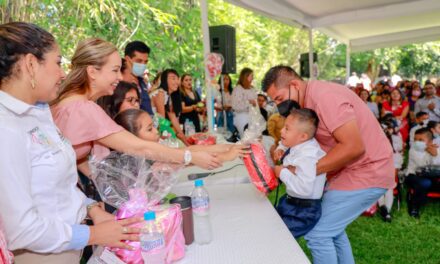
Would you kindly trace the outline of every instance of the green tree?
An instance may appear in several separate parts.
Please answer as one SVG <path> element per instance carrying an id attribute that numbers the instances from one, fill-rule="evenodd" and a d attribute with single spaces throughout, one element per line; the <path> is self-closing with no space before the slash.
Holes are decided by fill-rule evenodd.
<path id="1" fill-rule="evenodd" d="M 199 0 L 101 0 L 97 1 L 83 0 L 0 0 L 0 19 L 2 23 L 13 21 L 25 21 L 38 24 L 54 34 L 66 58 L 70 58 L 79 41 L 89 37 L 100 37 L 114 43 L 120 50 L 122 56 L 124 46 L 130 41 L 141 40 L 147 43 L 152 49 L 149 67 L 154 73 L 166 68 L 174 68 L 181 73 L 188 72 L 198 78 L 203 77 L 203 49 Z M 253 68 L 255 75 L 255 84 L 258 88 L 263 75 L 272 65 L 285 64 L 299 70 L 299 54 L 308 52 L 308 34 L 305 30 L 287 25 L 220 0 L 209 0 L 209 26 L 227 24 L 236 27 L 237 53 L 237 71 L 245 67 Z M 351 54 L 351 70 L 359 73 L 366 72 L 369 68 L 371 77 L 376 77 L 379 66 L 406 77 L 421 79 L 440 74 L 440 41 L 421 44 L 414 44 Z M 314 49 L 318 56 L 319 78 L 329 80 L 345 80 L 345 46 L 318 31 L 314 31 Z M 236 81 L 237 75 L 231 77 Z"/>

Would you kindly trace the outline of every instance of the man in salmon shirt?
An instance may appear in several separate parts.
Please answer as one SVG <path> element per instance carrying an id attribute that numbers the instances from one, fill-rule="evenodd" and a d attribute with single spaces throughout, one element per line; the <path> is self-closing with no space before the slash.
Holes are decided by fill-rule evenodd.
<path id="1" fill-rule="evenodd" d="M 314 228 L 305 236 L 308 246 L 311 250 L 314 264 L 355 263 L 349 240 L 345 231 L 346 227 L 381 197 L 387 189 L 395 187 L 394 177 L 393 154 L 390 144 L 373 114 L 358 96 L 347 88 L 338 84 L 320 81 L 303 81 L 291 67 L 279 65 L 271 68 L 266 74 L 263 81 L 263 89 L 275 102 L 281 115 L 287 116 L 292 108 L 310 108 L 316 112 L 320 120 L 316 138 L 322 149 L 328 154 L 318 162 L 317 175 L 327 173 L 327 184 L 322 200 L 322 216 Z M 277 156 L 282 156 L 282 151 L 278 151 Z"/>

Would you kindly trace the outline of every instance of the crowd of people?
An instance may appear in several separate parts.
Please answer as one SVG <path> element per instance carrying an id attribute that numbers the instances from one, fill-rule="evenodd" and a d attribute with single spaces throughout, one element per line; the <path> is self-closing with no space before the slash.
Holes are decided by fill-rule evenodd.
<path id="1" fill-rule="evenodd" d="M 66 76 L 61 66 L 61 54 L 55 38 L 48 32 L 33 24 L 15 22 L 0 25 L 0 93 L 0 174 L 11 177 L 0 177 L 0 206 L 9 216 L 0 218 L 0 232 L 3 228 L 8 248 L 15 254 L 15 263 L 79 263 L 82 248 L 90 244 L 131 249 L 124 241 L 138 241 L 140 229 L 129 226 L 143 220 L 136 218 L 117 220 L 96 201 L 83 193 L 91 172 L 88 162 L 91 157 L 104 158 L 111 150 L 145 157 L 152 160 L 198 166 L 207 169 L 219 168 L 222 163 L 248 154 L 249 150 L 241 144 L 220 144 L 212 146 L 190 146 L 187 124 L 192 123 L 195 133 L 207 130 L 205 100 L 193 87 L 193 75 L 170 68 L 160 71 L 154 78 L 146 71 L 152 50 L 142 41 L 133 41 L 126 45 L 123 59 L 114 44 L 98 38 L 90 38 L 79 43 L 71 59 L 70 70 Z M 285 183 L 287 192 L 276 209 L 296 238 L 304 235 L 316 263 L 355 263 L 345 228 L 378 199 L 384 219 L 391 222 L 391 209 L 398 171 L 405 169 L 405 182 L 408 186 L 410 214 L 416 218 L 428 192 L 437 182 L 430 174 L 440 163 L 440 111 L 439 86 L 427 81 L 421 88 L 418 82 L 402 81 L 395 86 L 387 82 L 378 82 L 373 88 L 368 81 L 348 88 L 341 85 L 319 81 L 305 81 L 289 66 L 272 67 L 263 78 L 261 90 L 254 83 L 253 69 L 242 68 L 235 88 L 228 74 L 221 74 L 215 96 L 216 125 L 240 137 L 248 127 L 250 107 L 258 107 L 267 124 L 262 138 L 270 138 L 268 147 L 276 175 Z M 159 143 L 163 138 L 173 136 L 182 143 L 178 148 Z M 301 224 L 291 220 L 297 217 L 307 219 Z M 409 148 L 409 157 L 406 165 L 403 156 Z M 92 220 L 93 225 L 85 225 L 86 216 Z M 170 127 L 162 134 L 162 124 Z M 78 184 L 78 174 L 84 180 Z"/>
<path id="2" fill-rule="evenodd" d="M 427 170 L 434 171 L 436 167 L 440 166 L 440 155 L 438 155 L 438 148 L 440 144 L 440 80 L 436 83 L 427 80 L 422 86 L 418 81 L 403 80 L 398 81 L 394 87 L 391 81 L 379 81 L 373 86 L 364 87 L 364 83 L 359 83 L 355 86 L 349 86 L 367 105 L 381 124 L 393 147 L 394 157 L 394 164 L 396 172 L 396 180 L 399 184 L 404 183 L 408 188 L 408 204 L 409 214 L 414 217 L 420 217 L 420 208 L 426 200 L 426 195 L 430 190 L 438 188 L 437 179 L 427 176 Z M 379 201 L 380 214 L 387 221 L 391 221 L 391 209 L 394 198 L 394 192 L 391 188 Z M 408 162 L 404 162 L 406 154 Z M 398 174 L 403 175 L 398 178 Z"/>
<path id="3" fill-rule="evenodd" d="M 70 70 L 66 76 L 61 66 L 62 57 L 56 40 L 50 33 L 35 25 L 21 22 L 0 25 L 0 139 L 1 150 L 0 169 L 0 186 L 2 214 L 7 211 L 7 217 L 1 216 L 1 228 L 4 234 L 8 249 L 14 252 L 15 263 L 79 263 L 82 250 L 88 245 L 98 245 L 122 248 L 130 250 L 131 246 L 121 241 L 138 241 L 140 229 L 129 226 L 144 220 L 137 218 L 119 220 L 104 210 L 97 201 L 86 197 L 78 184 L 78 172 L 89 178 L 91 173 L 88 162 L 91 156 L 103 159 L 111 150 L 145 157 L 152 160 L 198 166 L 207 169 L 213 169 L 221 166 L 223 160 L 232 159 L 246 153 L 243 147 L 239 145 L 233 147 L 220 145 L 213 149 L 171 148 L 158 142 L 153 138 L 145 139 L 134 134 L 154 131 L 148 119 L 132 119 L 131 126 L 145 130 L 133 129 L 119 125 L 113 118 L 135 106 L 142 107 L 149 116 L 154 114 L 149 92 L 143 76 L 148 58 L 149 49 L 139 50 L 136 43 L 127 45 L 125 63 L 121 58 L 117 49 L 113 44 L 98 38 L 87 39 L 79 43 L 71 60 Z M 178 89 L 180 83 L 176 71 L 169 70 L 162 77 L 162 105 L 156 103 L 156 111 L 161 111 L 175 121 L 182 108 L 167 95 Z M 114 98 L 104 109 L 96 104 L 106 96 Z M 93 225 L 86 225 L 86 217 L 92 220 Z M 125 76 L 127 82 L 121 82 Z"/>

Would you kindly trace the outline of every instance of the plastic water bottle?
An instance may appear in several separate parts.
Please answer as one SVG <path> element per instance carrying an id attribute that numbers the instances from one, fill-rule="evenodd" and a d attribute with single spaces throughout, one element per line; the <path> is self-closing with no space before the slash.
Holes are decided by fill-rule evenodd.
<path id="1" fill-rule="evenodd" d="M 187 119 L 185 119 L 184 128 L 185 133 L 185 137 L 188 137 L 189 135 L 189 122 L 191 122 Z"/>
<path id="2" fill-rule="evenodd" d="M 207 190 L 203 186 L 203 180 L 199 179 L 195 181 L 195 187 L 191 193 L 192 205 L 193 214 L 194 222 L 194 230 L 195 240 L 197 244 L 201 245 L 205 244 L 209 244 L 212 240 L 212 231 L 209 214 L 209 196 Z"/>
<path id="3" fill-rule="evenodd" d="M 202 95 L 202 88 L 200 79 L 196 79 L 195 84 L 195 89 L 200 96 Z"/>
<path id="4" fill-rule="evenodd" d="M 194 135 L 196 132 L 194 123 L 191 121 L 189 121 L 188 126 L 188 136 Z"/>
<path id="5" fill-rule="evenodd" d="M 140 238 L 141 248 L 141 252 L 144 262 L 150 264 L 164 264 L 166 255 L 165 246 L 165 241 L 163 233 L 160 227 L 156 223 L 156 216 L 154 211 L 149 211 L 144 214 L 144 219 L 146 222 L 145 226 L 142 229 Z"/>

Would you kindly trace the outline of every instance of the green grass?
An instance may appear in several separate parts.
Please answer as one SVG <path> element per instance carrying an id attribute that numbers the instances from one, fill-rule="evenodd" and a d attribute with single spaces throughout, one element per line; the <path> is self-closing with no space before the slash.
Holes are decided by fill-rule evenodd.
<path id="1" fill-rule="evenodd" d="M 359 264 L 378 264 L 382 263 L 391 264 L 395 263 L 402 264 L 410 263 L 425 264 L 440 264 L 440 199 L 436 200 L 429 200 L 428 204 L 421 210 L 421 216 L 419 220 L 410 217 L 407 212 L 406 202 L 402 201 L 400 211 L 397 211 L 397 202 L 394 203 L 392 215 L 393 219 L 391 223 L 387 223 L 383 222 L 378 213 L 372 217 L 360 217 L 347 227 L 347 231 L 351 244 L 356 263 Z M 302 237 L 298 242 L 306 254 L 311 260 L 311 255 L 305 241 Z M 275 201 L 275 191 L 268 196 L 272 203 Z M 285 193 L 284 184 L 280 189 L 280 196 Z"/>

